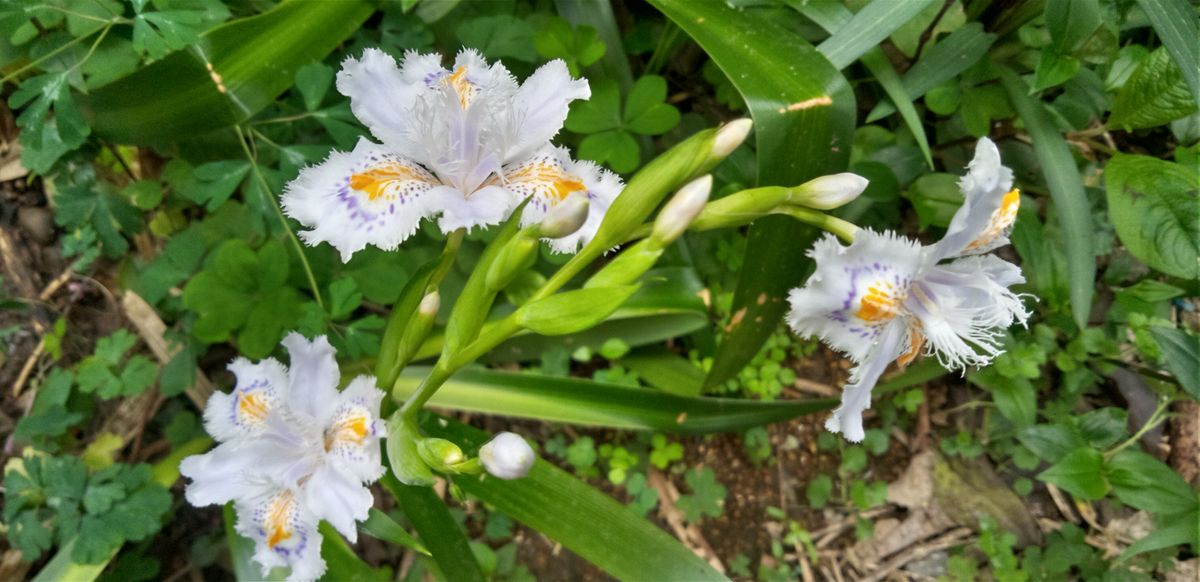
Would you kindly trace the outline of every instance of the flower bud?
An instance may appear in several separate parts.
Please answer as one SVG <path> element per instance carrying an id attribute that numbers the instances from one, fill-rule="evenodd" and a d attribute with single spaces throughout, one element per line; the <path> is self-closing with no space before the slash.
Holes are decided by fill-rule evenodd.
<path id="1" fill-rule="evenodd" d="M 509 432 L 501 432 L 479 450 L 479 458 L 488 472 L 501 479 L 508 480 L 518 479 L 528 474 L 536 459 L 535 453 L 527 442 L 517 434 Z"/>
<path id="2" fill-rule="evenodd" d="M 450 441 L 438 438 L 425 438 L 418 441 L 417 450 L 422 459 L 432 468 L 441 472 L 451 472 L 451 468 L 467 460 L 466 456 L 458 446 Z"/>
<path id="3" fill-rule="evenodd" d="M 791 202 L 807 207 L 822 210 L 828 210 L 840 207 L 856 199 L 866 188 L 869 182 L 866 178 L 847 172 L 819 177 L 797 187 Z"/>
<path id="4" fill-rule="evenodd" d="M 418 307 L 418 312 L 421 316 L 429 318 L 436 316 L 440 308 L 440 294 L 435 290 L 425 295 L 422 299 Z"/>
<path id="5" fill-rule="evenodd" d="M 536 262 L 540 231 L 540 226 L 534 225 L 523 230 L 505 245 L 487 271 L 485 280 L 487 289 L 493 292 L 500 291 L 509 285 L 518 274 L 532 266 Z"/>
<path id="6" fill-rule="evenodd" d="M 712 175 L 705 175 L 685 185 L 670 199 L 656 218 L 652 232 L 651 239 L 664 246 L 681 236 L 706 205 L 712 186 Z"/>
<path id="7" fill-rule="evenodd" d="M 560 238 L 574 233 L 580 229 L 587 220 L 589 212 L 589 200 L 585 194 L 576 192 L 561 201 L 547 212 L 538 227 L 540 236 L 544 238 Z"/>
<path id="8" fill-rule="evenodd" d="M 748 118 L 741 118 L 726 124 L 717 130 L 711 152 L 711 156 L 723 159 L 729 155 L 745 141 L 753 125 L 752 120 Z"/>

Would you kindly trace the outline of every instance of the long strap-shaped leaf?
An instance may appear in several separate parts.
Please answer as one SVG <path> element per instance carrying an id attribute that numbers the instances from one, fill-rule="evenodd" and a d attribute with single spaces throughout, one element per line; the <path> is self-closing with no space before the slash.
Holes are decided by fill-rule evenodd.
<path id="1" fill-rule="evenodd" d="M 727 580 L 721 574 L 669 535 L 604 494 L 545 461 L 539 459 L 526 477 L 511 482 L 493 478 L 463 477 L 454 479 L 457 486 L 507 515 L 537 530 L 621 580 L 690 581 Z M 466 449 L 473 450 L 486 441 L 489 435 L 466 425 L 431 415 L 421 424 L 427 433 L 457 442 Z"/>
<path id="2" fill-rule="evenodd" d="M 1075 161 L 1065 140 L 1042 103 L 1029 96 L 1028 85 L 1009 69 L 1000 67 L 1000 78 L 1009 97 L 1032 138 L 1035 150 L 1062 228 L 1067 262 L 1067 275 L 1072 316 L 1081 329 L 1087 326 L 1094 291 L 1096 264 L 1093 251 L 1093 232 L 1089 205 Z"/>
<path id="3" fill-rule="evenodd" d="M 736 399 L 691 397 L 647 389 L 635 388 L 580 379 L 502 372 L 480 369 L 468 369 L 459 372 L 444 385 L 431 400 L 430 406 L 585 425 L 691 434 L 702 434 L 738 430 L 831 409 L 837 402 L 829 399 L 771 402 Z M 403 398 L 416 389 L 420 382 L 428 373 L 428 368 L 410 367 L 400 377 L 394 397 Z"/>
<path id="4" fill-rule="evenodd" d="M 290 0 L 263 14 L 225 24 L 206 32 L 198 43 L 139 70 L 82 98 L 81 104 L 96 134 L 119 143 L 147 144 L 190 137 L 203 132 L 236 124 L 259 112 L 293 84 L 298 67 L 323 58 L 356 30 L 374 10 L 370 3 L 360 0 Z"/>
<path id="5" fill-rule="evenodd" d="M 831 63 L 839 69 L 845 68 L 872 49 L 876 47 L 893 32 L 924 10 L 933 0 L 907 0 L 898 2 L 893 0 L 874 0 L 852 16 L 844 25 L 837 28 L 832 35 L 818 46 L 818 50 L 828 58 Z M 823 23 L 819 23 L 822 27 L 829 28 Z M 846 9 L 838 3 L 838 8 Z"/>
<path id="6" fill-rule="evenodd" d="M 751 10 L 737 10 L 720 1 L 651 0 L 652 4 L 690 35 L 729 77 L 747 103 L 755 123 L 759 185 L 796 185 L 820 175 L 843 170 L 848 159 L 854 122 L 855 98 L 844 78 L 829 61 L 796 33 L 753 14 Z M 750 361 L 775 329 L 786 309 L 785 294 L 791 288 L 800 285 L 811 271 L 812 263 L 804 254 L 818 233 L 786 217 L 767 217 L 752 225 L 733 304 L 734 318 L 717 354 L 706 385 L 715 386 L 734 376 Z"/>

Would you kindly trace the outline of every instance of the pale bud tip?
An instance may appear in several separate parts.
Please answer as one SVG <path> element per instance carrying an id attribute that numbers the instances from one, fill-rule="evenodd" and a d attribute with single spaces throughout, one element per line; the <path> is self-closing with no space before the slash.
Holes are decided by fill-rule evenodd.
<path id="1" fill-rule="evenodd" d="M 547 238 L 560 238 L 574 233 L 582 227 L 588 218 L 589 210 L 589 201 L 585 194 L 577 192 L 572 194 L 551 208 L 540 223 L 538 229 L 541 236 Z"/>
<path id="2" fill-rule="evenodd" d="M 704 175 L 683 186 L 668 202 L 661 211 L 655 222 L 652 236 L 664 243 L 673 241 L 683 234 L 706 205 L 712 188 L 713 180 L 711 175 Z"/>
<path id="3" fill-rule="evenodd" d="M 536 455 L 528 443 L 520 436 L 511 432 L 501 432 L 479 450 L 479 458 L 488 473 L 501 479 L 508 480 L 518 479 L 527 475 L 536 460 Z"/>
<path id="4" fill-rule="evenodd" d="M 867 188 L 869 181 L 864 177 L 847 172 L 819 177 L 800 186 L 800 195 L 795 202 L 808 207 L 820 210 L 828 210 L 840 207 L 856 199 Z"/>
<path id="5" fill-rule="evenodd" d="M 423 297 L 418 307 L 418 312 L 422 315 L 429 317 L 436 315 L 440 308 L 440 294 L 436 291 L 432 291 Z"/>
<path id="6" fill-rule="evenodd" d="M 753 123 L 750 118 L 743 118 L 730 122 L 719 128 L 716 134 L 712 150 L 712 155 L 719 158 L 723 158 L 729 155 L 739 146 L 745 141 L 752 127 Z"/>

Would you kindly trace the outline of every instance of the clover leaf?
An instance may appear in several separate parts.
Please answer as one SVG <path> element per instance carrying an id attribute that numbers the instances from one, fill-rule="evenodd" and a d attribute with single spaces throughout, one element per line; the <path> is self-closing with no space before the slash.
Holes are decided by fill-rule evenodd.
<path id="1" fill-rule="evenodd" d="M 282 243 L 275 240 L 269 241 L 256 252 L 243 240 L 235 239 L 226 242 L 214 252 L 206 268 L 195 276 L 185 287 L 183 297 L 184 305 L 199 315 L 191 331 L 200 340 L 212 343 L 225 341 L 236 331 L 239 350 L 248 357 L 259 358 L 267 356 L 279 342 L 285 330 L 291 327 L 300 313 L 301 300 L 297 291 L 286 284 L 289 267 L 289 256 Z"/>
<path id="2" fill-rule="evenodd" d="M 549 20 L 533 37 L 534 46 L 539 54 L 548 59 L 562 59 L 566 64 L 572 76 L 579 76 L 582 68 L 597 62 L 606 53 L 606 44 L 600 40 L 595 28 L 585 25 L 574 27 L 564 19 L 556 17 Z"/>
<path id="3" fill-rule="evenodd" d="M 725 499 L 727 493 L 726 488 L 717 481 L 711 467 L 701 469 L 693 469 L 686 474 L 685 481 L 693 493 L 682 495 L 677 503 L 677 507 L 683 512 L 687 520 L 692 523 L 697 523 L 706 515 L 713 518 L 719 517 L 722 513 Z"/>
<path id="4" fill-rule="evenodd" d="M 565 125 L 568 130 L 587 135 L 579 145 L 579 157 L 607 165 L 618 173 L 629 173 L 640 165 L 641 154 L 640 147 L 634 135 L 661 135 L 679 124 L 680 114 L 675 107 L 665 102 L 667 91 L 666 81 L 661 77 L 650 75 L 641 78 L 634 84 L 622 105 L 618 87 L 610 81 L 596 83 L 591 100 L 574 103 Z"/>
<path id="5" fill-rule="evenodd" d="M 46 173 L 61 156 L 81 146 L 91 132 L 71 94 L 68 78 L 70 71 L 56 73 L 49 73 L 30 78 L 22 83 L 9 98 L 8 107 L 15 109 L 28 105 L 15 121 L 21 130 L 19 139 L 22 147 L 22 164 L 30 170 L 39 173 Z"/>
<path id="6" fill-rule="evenodd" d="M 79 364 L 77 380 L 80 391 L 87 393 L 95 392 L 100 397 L 107 400 L 118 396 L 139 394 L 153 384 L 158 375 L 158 366 L 144 355 L 134 355 L 124 362 L 126 353 L 136 344 L 136 337 L 122 329 L 109 336 L 98 341 L 93 355 L 86 358 Z"/>

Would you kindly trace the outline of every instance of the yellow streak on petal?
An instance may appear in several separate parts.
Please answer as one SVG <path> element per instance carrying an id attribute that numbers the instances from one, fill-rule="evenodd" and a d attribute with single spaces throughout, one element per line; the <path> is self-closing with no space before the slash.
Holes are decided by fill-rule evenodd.
<path id="1" fill-rule="evenodd" d="M 908 351 L 901 355 L 897 360 L 900 366 L 906 366 L 910 364 L 920 352 L 925 342 L 925 337 L 919 328 L 914 326 L 909 329 L 909 342 L 910 346 Z"/>
<path id="2" fill-rule="evenodd" d="M 367 437 L 369 420 L 366 416 L 359 414 L 339 419 L 326 431 L 325 440 L 325 451 L 331 450 L 335 444 L 344 443 L 359 445 Z"/>
<path id="3" fill-rule="evenodd" d="M 367 194 L 369 200 L 373 201 L 385 193 L 388 186 L 393 182 L 416 179 L 421 179 L 412 169 L 396 163 L 387 163 L 369 169 L 364 172 L 353 174 L 350 178 L 350 187 Z"/>
<path id="4" fill-rule="evenodd" d="M 467 67 L 460 65 L 447 79 L 449 84 L 455 91 L 459 99 L 462 108 L 466 109 L 469 105 L 474 93 L 474 84 L 466 77 Z"/>
<path id="5" fill-rule="evenodd" d="M 266 403 L 258 394 L 251 392 L 239 396 L 238 403 L 238 412 L 239 420 L 244 422 L 248 421 L 254 423 L 262 422 L 266 417 L 268 412 L 268 408 Z"/>
<path id="6" fill-rule="evenodd" d="M 869 323 L 883 323 L 891 320 L 898 314 L 901 298 L 896 297 L 894 284 L 888 282 L 881 282 L 869 287 L 866 294 L 860 299 L 860 307 L 856 314 L 858 318 Z"/>
<path id="7" fill-rule="evenodd" d="M 993 214 L 988 225 L 980 236 L 967 245 L 965 250 L 970 251 L 981 248 L 989 244 L 1004 233 L 1016 220 L 1020 204 L 1020 193 L 1018 189 L 1014 188 L 1003 196 L 1000 207 Z"/>
<path id="8" fill-rule="evenodd" d="M 293 509 L 294 499 L 291 491 L 285 491 L 272 500 L 266 516 L 264 528 L 267 532 L 267 542 L 268 548 L 273 550 L 277 545 L 291 538 L 295 534 L 289 527 L 289 518 Z"/>

